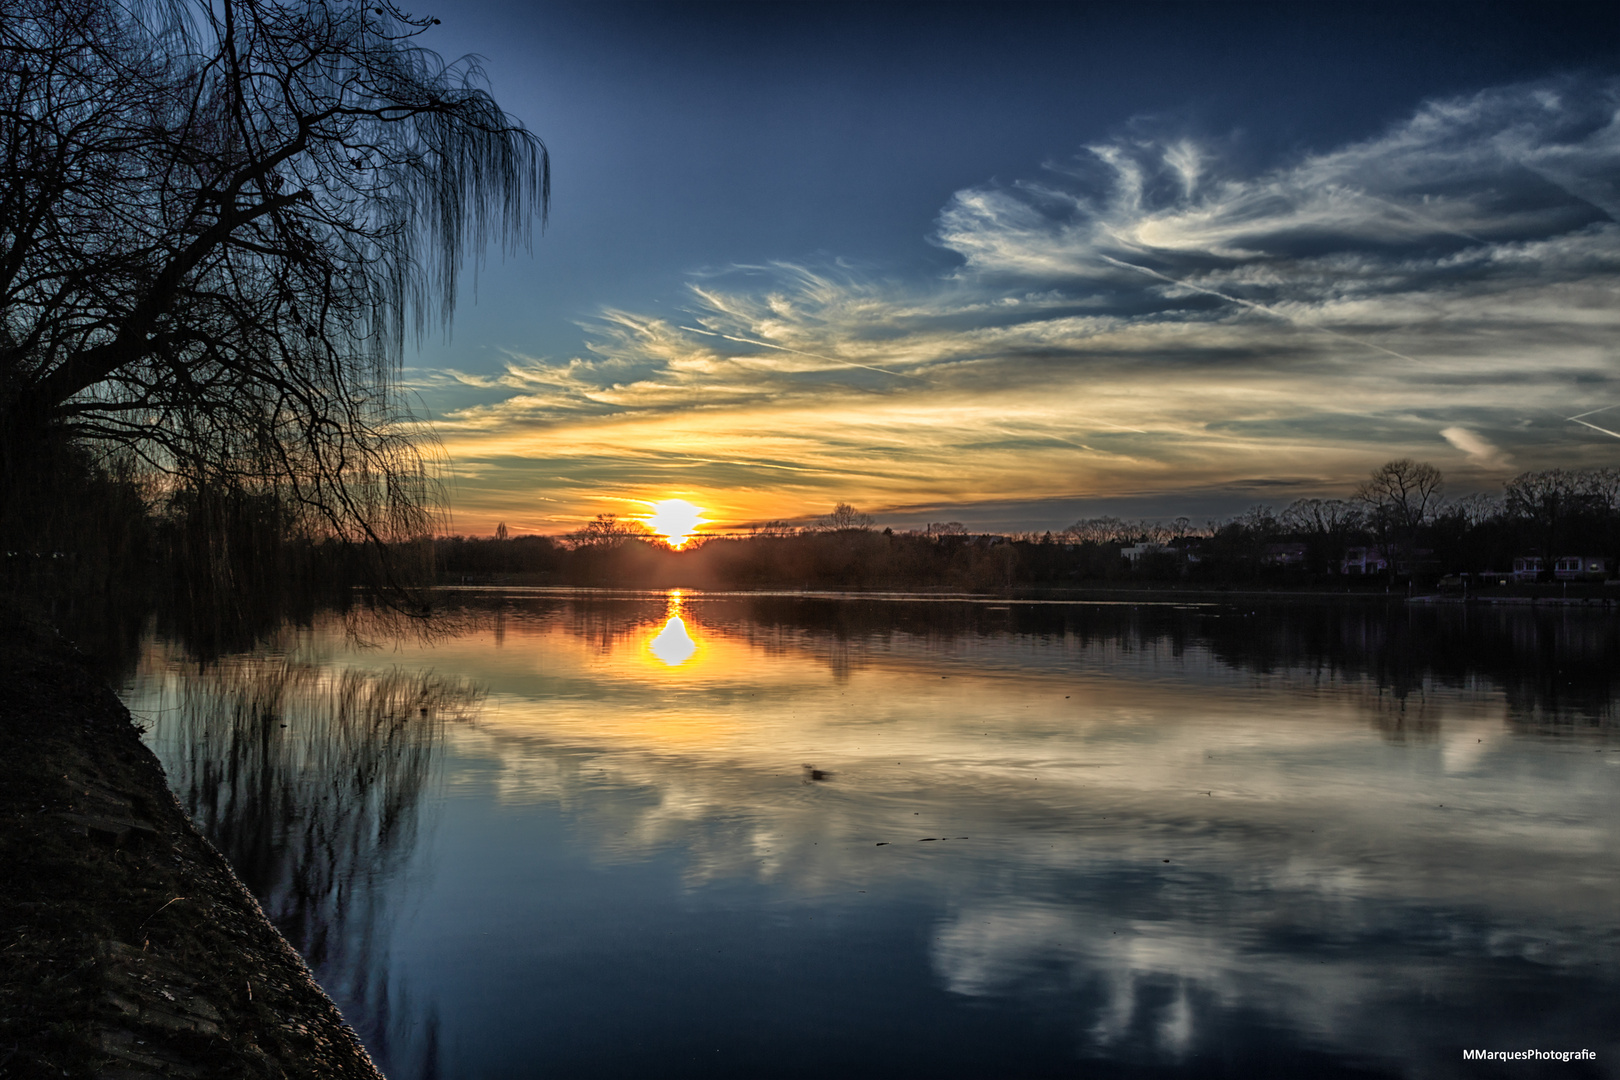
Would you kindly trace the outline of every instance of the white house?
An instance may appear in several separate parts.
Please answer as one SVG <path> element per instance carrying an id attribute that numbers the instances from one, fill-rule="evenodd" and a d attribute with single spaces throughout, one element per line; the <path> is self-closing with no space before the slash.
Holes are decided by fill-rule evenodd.
<path id="1" fill-rule="evenodd" d="M 1587 556 L 1567 555 L 1557 559 L 1554 565 L 1553 571 L 1556 578 L 1563 581 L 1576 580 L 1602 579 L 1608 576 L 1610 567 L 1609 560 L 1601 556 Z"/>
<path id="2" fill-rule="evenodd" d="M 1544 569 L 1543 559 L 1539 556 L 1520 556 L 1513 559 L 1512 579 L 1517 582 L 1535 582 Z"/>
<path id="3" fill-rule="evenodd" d="M 1368 575 L 1383 573 L 1388 570 L 1388 560 L 1378 547 L 1348 547 L 1341 565 L 1341 573 L 1348 574 Z"/>
<path id="4" fill-rule="evenodd" d="M 1146 555 L 1174 551 L 1168 544 L 1148 542 L 1127 547 L 1121 549 L 1121 555 L 1130 562 L 1134 567 L 1142 557 Z"/>

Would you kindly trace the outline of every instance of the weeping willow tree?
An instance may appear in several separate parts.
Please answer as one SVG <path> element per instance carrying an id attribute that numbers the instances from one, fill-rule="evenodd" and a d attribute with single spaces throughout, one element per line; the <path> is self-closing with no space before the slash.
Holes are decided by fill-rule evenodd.
<path id="1" fill-rule="evenodd" d="M 140 462 L 172 509 L 184 510 L 203 540 L 193 556 L 228 578 L 242 544 L 230 521 L 376 550 L 432 530 L 438 506 L 432 439 L 403 406 L 397 382 L 406 343 L 449 322 L 462 273 L 497 242 L 510 252 L 526 248 L 549 203 L 549 161 L 544 144 L 492 100 L 475 61 L 447 62 L 418 43 L 435 20 L 409 17 L 391 4 L 291 0 L 0 0 L 0 482 L 8 546 L 18 546 L 41 518 L 36 497 L 59 496 L 62 453 Z"/>

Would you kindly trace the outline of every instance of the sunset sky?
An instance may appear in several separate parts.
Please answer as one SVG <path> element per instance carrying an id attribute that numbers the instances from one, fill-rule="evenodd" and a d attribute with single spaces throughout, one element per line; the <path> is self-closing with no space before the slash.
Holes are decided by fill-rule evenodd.
<path id="1" fill-rule="evenodd" d="M 463 296 L 452 335 L 406 357 L 405 382 L 448 454 L 455 532 L 567 532 L 598 512 L 644 517 L 655 500 L 686 499 L 720 530 L 769 519 L 806 520 L 845 500 L 899 530 L 950 519 L 984 530 L 1056 529 L 1095 513 L 1202 519 L 1308 495 L 1342 495 L 1375 464 L 1402 455 L 1438 464 L 1455 492 L 1490 489 L 1523 469 L 1620 465 L 1620 19 L 1611 5 L 1021 4 L 537 4 L 458 0 L 426 43 L 447 56 L 481 53 L 494 96 L 548 143 L 556 177 L 551 224 L 528 258 L 491 258 Z"/>

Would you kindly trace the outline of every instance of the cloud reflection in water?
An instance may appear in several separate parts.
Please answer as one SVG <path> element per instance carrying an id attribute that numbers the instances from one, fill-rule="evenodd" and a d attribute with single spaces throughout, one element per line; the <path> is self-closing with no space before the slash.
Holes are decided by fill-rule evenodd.
<path id="1" fill-rule="evenodd" d="M 740 880 L 762 883 L 782 902 L 841 904 L 856 896 L 924 897 L 939 910 L 927 951 L 940 984 L 959 998 L 1066 1013 L 1083 1056 L 1161 1063 L 1190 1062 L 1243 1031 L 1366 1063 L 1428 1061 L 1437 1045 L 1513 1039 L 1591 1043 L 1604 1031 L 1620 962 L 1620 928 L 1611 908 L 1620 844 L 1594 805 L 1614 805 L 1620 773 L 1607 765 L 1616 719 L 1607 700 L 1564 715 L 1566 739 L 1523 738 L 1523 725 L 1547 704 L 1521 701 L 1528 669 L 1412 674 L 1415 654 L 1381 611 L 1360 612 L 1327 657 L 1294 656 L 1306 627 L 1242 613 L 1242 627 L 1201 636 L 1217 616 L 1126 613 L 1032 635 L 976 622 L 952 634 L 942 609 L 868 629 L 752 619 L 720 600 L 686 603 L 715 667 L 656 690 L 608 676 L 620 663 L 584 646 L 599 637 L 535 625 L 530 646 L 550 678 L 590 691 L 543 707 L 517 672 L 491 686 L 504 699 L 501 722 L 464 735 L 463 753 L 498 769 L 493 794 L 512 805 L 565 805 L 604 866 L 679 852 L 691 903 Z M 1602 626 L 1566 650 L 1601 666 L 1615 654 L 1614 629 Z M 837 790 L 786 782 L 809 759 L 838 772 Z M 1494 628 L 1511 638 L 1582 631 L 1518 620 Z M 1509 988 L 1527 982 L 1531 1008 L 1504 1013 Z M 1498 643 L 1491 631 L 1462 645 L 1488 659 Z"/>
<path id="2" fill-rule="evenodd" d="M 461 673 L 489 694 L 481 723 L 446 730 L 442 751 L 451 814 L 483 823 L 456 832 L 458 868 L 435 879 L 418 938 L 454 934 L 478 980 L 514 1002 L 476 1036 L 446 1008 L 446 1038 L 466 1047 L 498 1034 L 507 1055 L 633 1071 L 635 1053 L 672 1052 L 725 1031 L 729 1053 L 771 1055 L 805 1001 L 849 1010 L 839 1030 L 852 1051 L 880 1062 L 896 1026 L 935 1039 L 944 1074 L 972 1075 L 973 1027 L 990 1014 L 1044 1025 L 1057 1041 L 1019 1043 L 1031 1068 L 1080 1057 L 1208 1075 L 1211 1062 L 1318 1065 L 1450 1076 L 1458 1045 L 1588 1046 L 1614 1061 L 1620 954 L 1616 691 L 1620 637 L 1613 618 L 1317 606 L 1275 610 L 849 602 L 786 598 L 728 599 L 695 595 L 612 600 L 572 597 L 501 601 L 500 634 L 481 628 L 422 652 L 343 653 L 335 665 L 381 671 L 412 663 Z M 657 1043 L 654 1004 L 585 1010 L 571 1060 L 543 1022 L 554 937 L 606 986 L 637 957 L 660 957 L 636 1001 L 674 1000 L 676 1033 Z M 479 934 L 504 905 L 548 935 Z M 744 1034 L 722 1022 L 732 1006 L 760 1010 L 763 1025 Z M 574 982 L 554 1006 L 584 1009 L 593 987 Z M 694 648 L 672 665 L 654 644 L 668 637 Z M 804 761 L 837 775 L 835 784 L 804 784 Z M 824 956 L 835 973 L 816 991 L 807 972 Z M 522 870 L 562 848 L 564 870 Z M 673 895 L 647 883 L 655 867 L 669 867 Z M 777 955 L 805 958 L 790 978 L 771 965 Z M 463 1072 L 498 1071 L 495 1057 L 462 1062 Z M 432 984 L 439 970 L 418 966 L 411 978 Z M 632 1023 L 643 1052 L 618 1037 Z M 727 1006 L 726 979 L 747 987 Z"/>

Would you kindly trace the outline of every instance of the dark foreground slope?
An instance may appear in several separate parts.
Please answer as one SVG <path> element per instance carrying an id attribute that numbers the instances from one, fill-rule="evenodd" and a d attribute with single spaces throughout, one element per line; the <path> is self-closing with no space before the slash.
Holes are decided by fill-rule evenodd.
<path id="1" fill-rule="evenodd" d="M 0 631 L 0 1077 L 297 1077 L 378 1080 L 380 1075 L 333 1005 L 218 852 L 192 827 L 170 793 L 157 760 L 144 745 L 123 705 L 53 633 L 6 620 Z"/>

